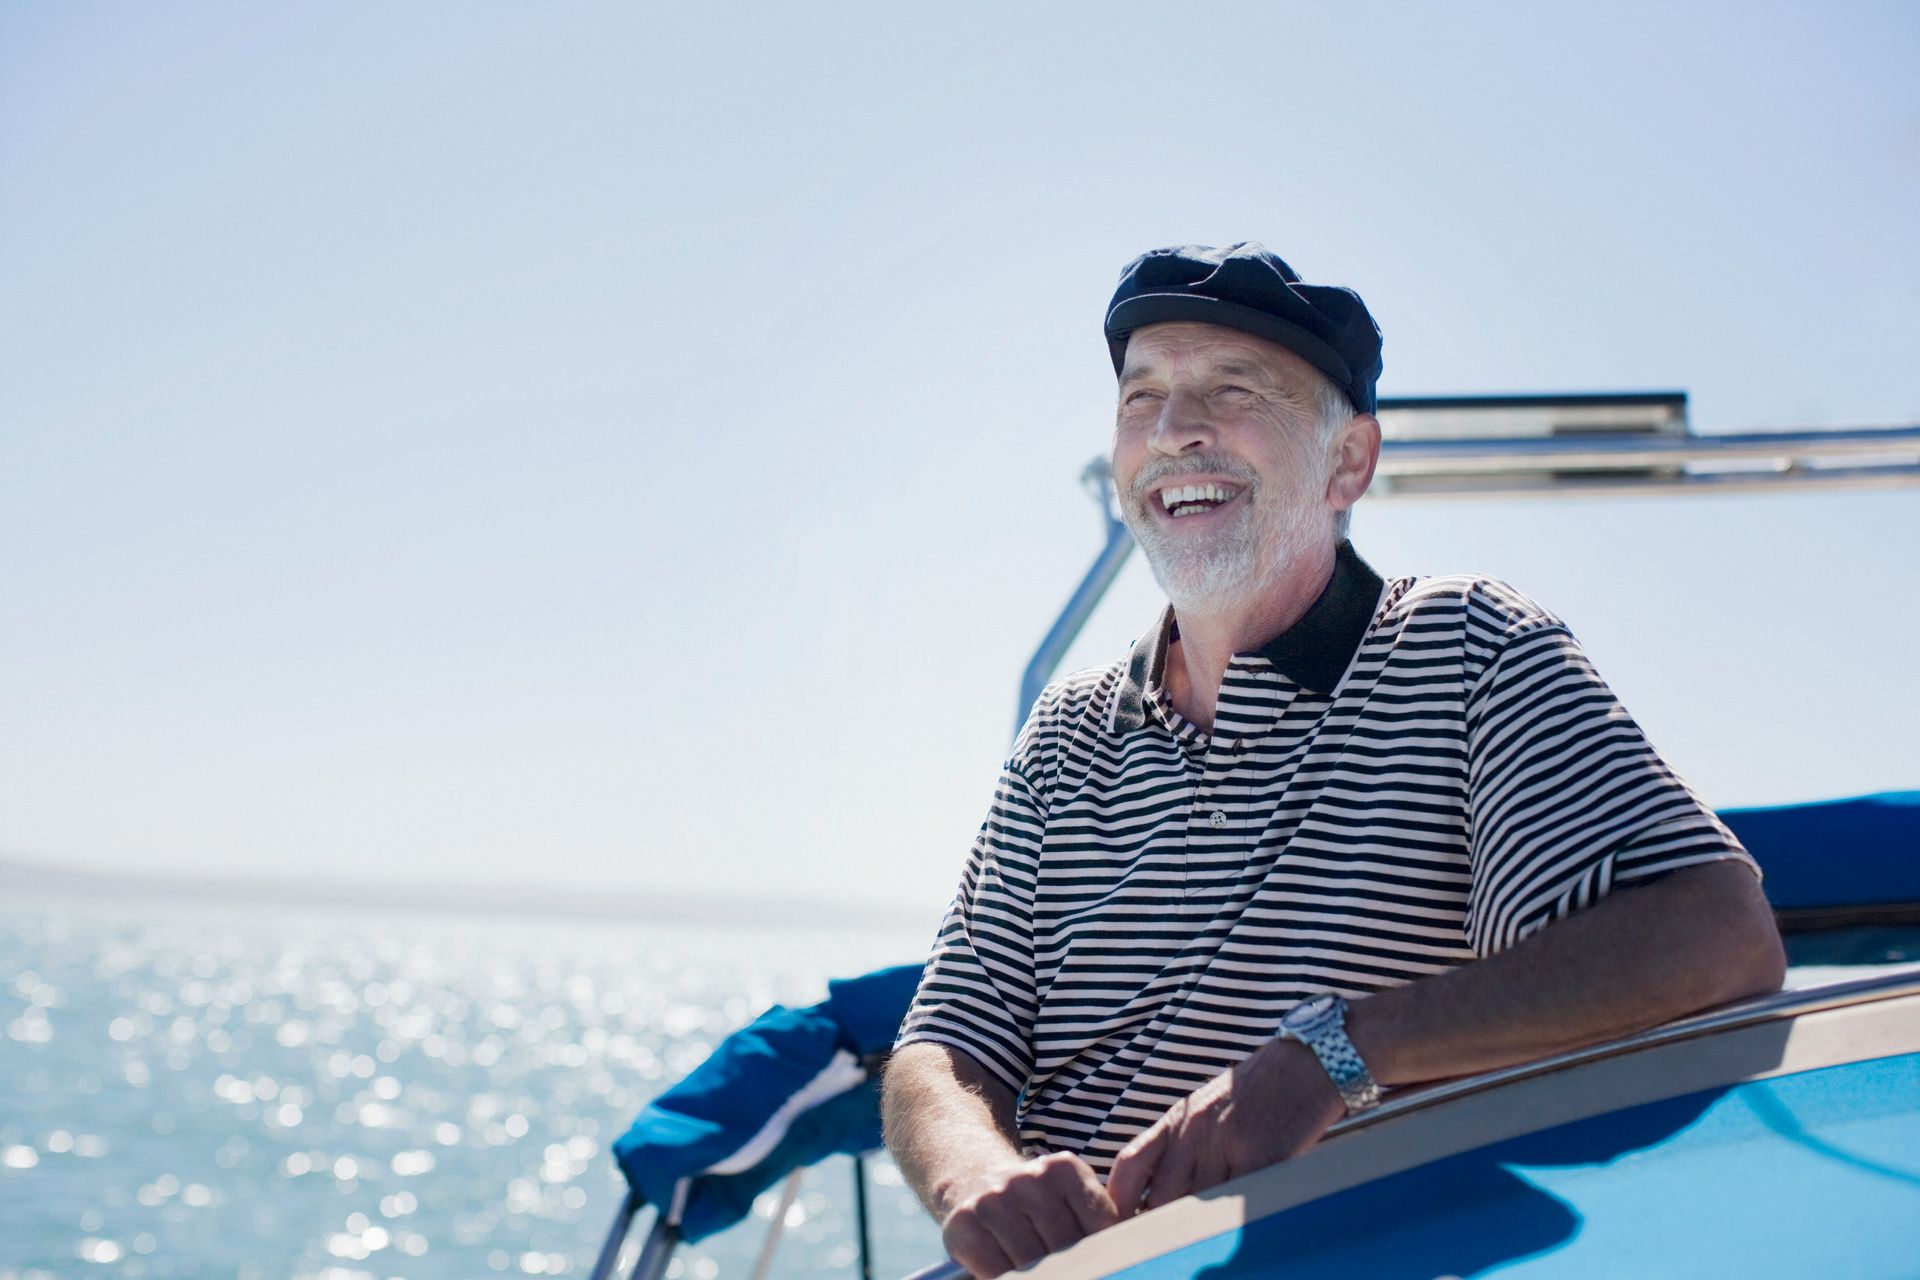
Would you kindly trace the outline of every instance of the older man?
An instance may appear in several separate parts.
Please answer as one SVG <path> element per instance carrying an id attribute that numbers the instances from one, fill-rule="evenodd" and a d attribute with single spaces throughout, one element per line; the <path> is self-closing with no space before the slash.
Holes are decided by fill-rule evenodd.
<path id="1" fill-rule="evenodd" d="M 1039 700 L 1005 768 L 887 1074 L 887 1141 L 960 1262 L 982 1280 L 1031 1262 L 1125 1216 L 1302 1152 L 1338 1118 L 1374 1106 L 1381 1089 L 1484 1071 L 1621 1034 L 1779 985 L 1783 955 L 1750 858 L 1652 749 L 1559 620 L 1511 588 L 1480 576 L 1381 579 L 1343 539 L 1349 510 L 1367 489 L 1378 455 L 1379 331 L 1358 295 L 1308 283 L 1257 244 L 1149 252 L 1126 270 L 1105 321 L 1119 383 L 1112 466 L 1125 517 L 1172 603 L 1125 660 L 1056 681 Z"/>

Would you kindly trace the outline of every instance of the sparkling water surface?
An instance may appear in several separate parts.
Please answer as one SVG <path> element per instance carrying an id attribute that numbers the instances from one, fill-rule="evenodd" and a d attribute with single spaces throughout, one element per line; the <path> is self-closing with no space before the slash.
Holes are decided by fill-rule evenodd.
<path id="1" fill-rule="evenodd" d="M 419 916 L 259 907 L 221 910 L 100 905 L 50 898 L 0 904 L 0 1278 L 205 1276 L 255 1280 L 400 1280 L 588 1273 L 625 1188 L 607 1148 L 641 1106 L 767 1005 L 823 999 L 826 980 L 920 957 L 936 923 L 911 921 L 886 934 L 497 917 Z M 769 1274 L 855 1276 L 850 1161 L 839 1157 L 805 1174 Z M 900 1277 L 940 1256 L 937 1234 L 884 1157 L 868 1164 L 876 1280 Z M 747 1280 L 779 1200 L 769 1192 L 747 1224 L 679 1253 L 668 1273 L 677 1280 Z"/>

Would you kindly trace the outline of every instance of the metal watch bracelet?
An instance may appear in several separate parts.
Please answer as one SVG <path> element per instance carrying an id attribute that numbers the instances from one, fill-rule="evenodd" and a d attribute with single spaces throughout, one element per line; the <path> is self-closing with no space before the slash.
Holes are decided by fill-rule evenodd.
<path id="1" fill-rule="evenodd" d="M 1284 1017 L 1280 1026 L 1280 1036 L 1298 1041 L 1313 1053 L 1340 1093 L 1349 1116 L 1356 1115 L 1377 1105 L 1381 1098 L 1381 1091 L 1345 1030 L 1346 999 L 1335 996 L 1322 996 L 1297 1006 Z"/>

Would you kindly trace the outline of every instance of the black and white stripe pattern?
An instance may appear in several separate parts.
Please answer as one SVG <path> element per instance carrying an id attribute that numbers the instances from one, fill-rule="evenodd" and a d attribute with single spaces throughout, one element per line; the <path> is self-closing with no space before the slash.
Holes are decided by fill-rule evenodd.
<path id="1" fill-rule="evenodd" d="M 1382 581 L 1343 545 L 1335 580 L 1312 613 L 1280 640 L 1229 665 L 1210 736 L 1179 717 L 1159 687 L 1172 614 L 1122 663 L 1069 676 L 1046 690 L 1014 747 L 899 1041 L 953 1044 L 976 1058 L 1020 1095 L 1021 1138 L 1035 1150 L 1077 1150 L 1103 1173 L 1126 1141 L 1183 1096 L 1272 1037 L 1289 1007 L 1322 991 L 1357 997 L 1493 954 L 1627 883 L 1696 863 L 1746 856 L 1734 838 L 1653 751 L 1561 622 L 1510 588 L 1480 577 Z"/>

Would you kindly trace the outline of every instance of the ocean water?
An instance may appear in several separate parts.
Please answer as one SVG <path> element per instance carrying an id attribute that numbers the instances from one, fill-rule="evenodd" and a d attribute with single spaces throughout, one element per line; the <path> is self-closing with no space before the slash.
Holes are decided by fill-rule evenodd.
<path id="1" fill-rule="evenodd" d="M 771 1003 L 810 1003 L 824 996 L 826 979 L 919 957 L 930 934 L 906 926 L 892 936 L 551 919 L 363 914 L 270 907 L 222 911 L 100 905 L 51 898 L 0 904 L 0 1280 L 59 1277 L 232 1277 L 236 1280 L 458 1280 L 494 1276 L 586 1275 L 625 1188 L 607 1148 L 640 1106 L 701 1060 L 718 1040 Z M 854 1276 L 851 1161 L 836 1159 L 806 1173 L 769 1274 Z M 868 1165 L 876 1280 L 896 1278 L 940 1257 L 937 1233 L 884 1157 Z M 746 1224 L 677 1254 L 673 1280 L 746 1280 L 778 1204 L 770 1192 Z"/>

